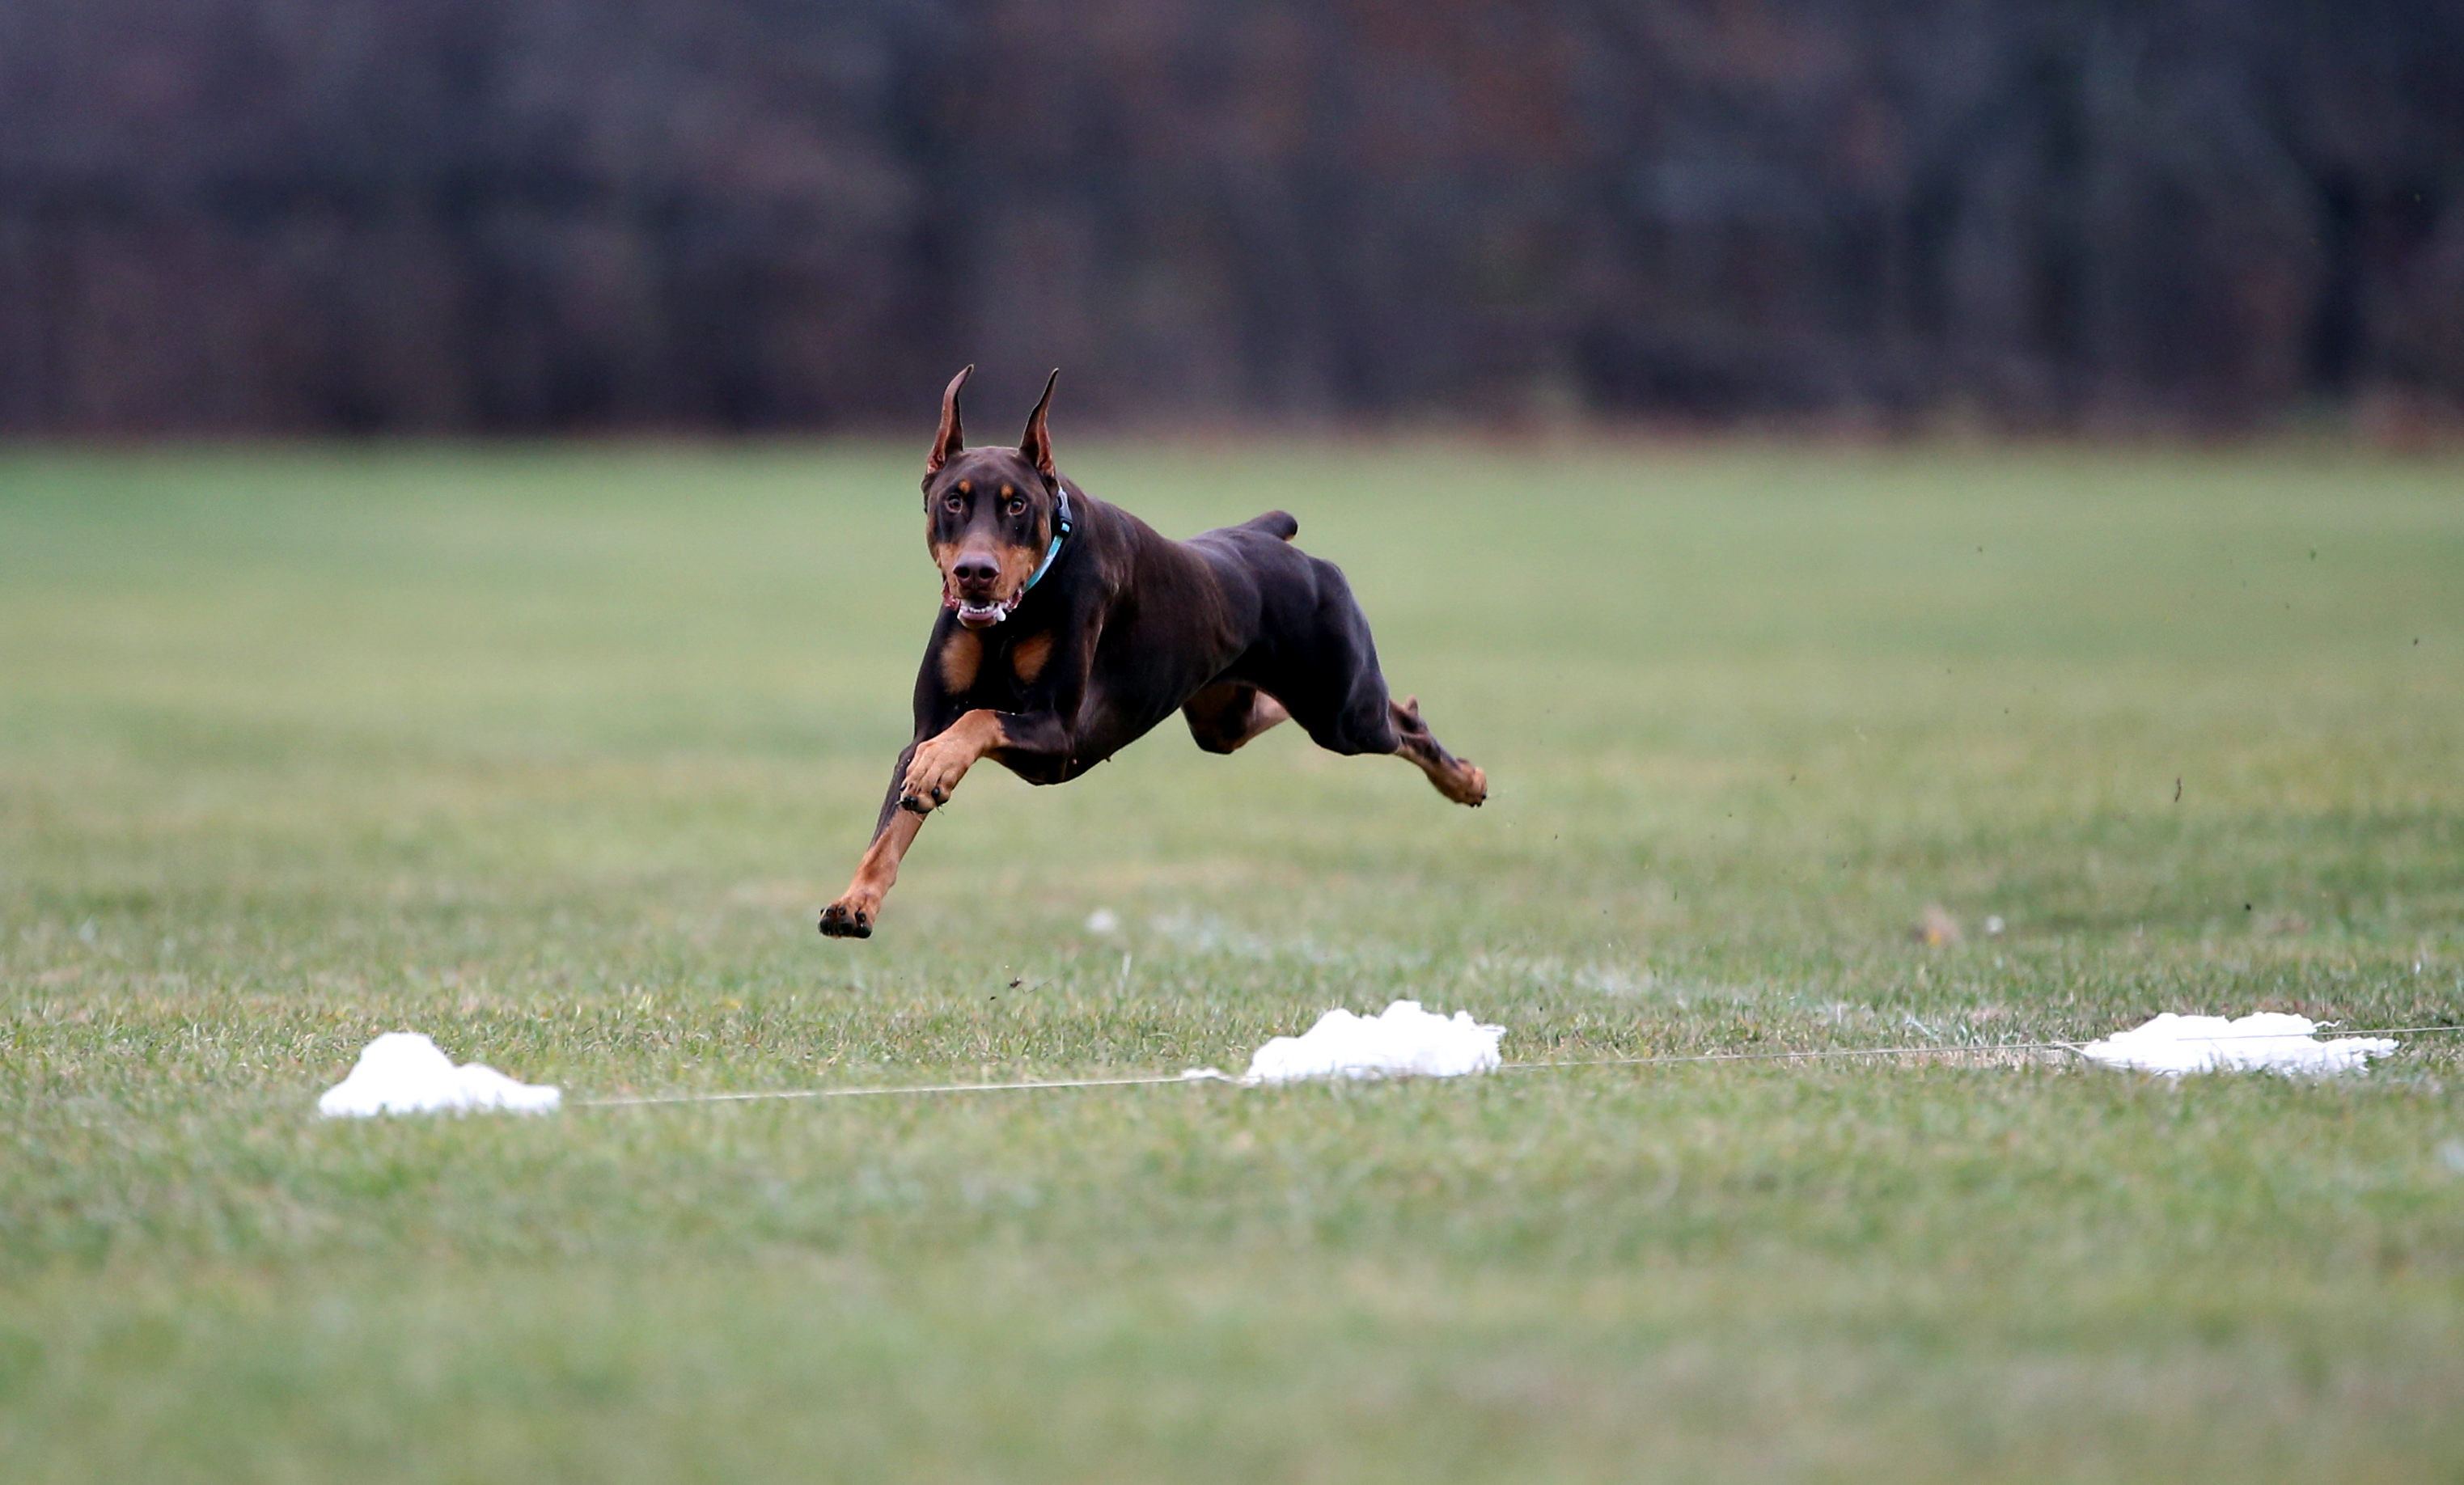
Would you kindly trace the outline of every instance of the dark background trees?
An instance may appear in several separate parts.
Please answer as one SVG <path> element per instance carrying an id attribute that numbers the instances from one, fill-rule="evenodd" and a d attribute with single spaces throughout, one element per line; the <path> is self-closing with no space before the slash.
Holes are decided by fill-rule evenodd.
<path id="1" fill-rule="evenodd" d="M 2243 426 L 2365 398 L 2446 410 L 2464 404 L 2464 5 L 2415 0 L 0 0 L 0 429 L 22 432 L 523 430 L 907 426 L 963 360 L 1008 377 L 1067 365 L 1073 416 L 1831 418 L 1912 426 L 1950 413 L 2014 426 Z"/>

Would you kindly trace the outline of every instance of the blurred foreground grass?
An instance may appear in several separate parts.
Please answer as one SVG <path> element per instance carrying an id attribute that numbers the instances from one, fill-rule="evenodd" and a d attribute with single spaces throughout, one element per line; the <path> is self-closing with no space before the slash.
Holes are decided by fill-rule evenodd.
<path id="1" fill-rule="evenodd" d="M 1494 783 L 1488 809 L 1447 807 L 1401 764 L 1323 756 L 1287 730 L 1216 760 L 1170 726 L 1078 785 L 1034 791 L 987 767 L 929 824 L 874 941 L 825 943 L 811 914 L 846 879 L 885 784 L 934 598 L 907 448 L 8 454 L 0 470 L 0 1474 L 13 1480 L 910 1479 L 1873 1477 L 2419 1479 L 2464 1471 L 2464 1047 L 2423 1041 L 2354 1082 L 2145 1081 L 2028 1058 L 1521 1073 L 1457 1084 L 1240 1091 L 1208 1086 L 319 1125 L 309 1108 L 372 1034 L 399 1026 L 570 1094 L 1235 1066 L 1264 1037 L 1401 995 L 1506 1023 L 1509 1058 L 2092 1037 L 2163 1011 L 2291 1010 L 2361 1026 L 2457 1020 L 2464 996 L 2464 468 L 2283 448 L 2231 454 L 1341 447 L 1168 452 L 1118 447 L 1067 459 L 1082 481 L 1177 535 L 1282 505 L 1363 594 L 1392 679 Z M 1929 901 L 1966 924 L 1966 945 L 1925 950 L 1906 931 Z"/>

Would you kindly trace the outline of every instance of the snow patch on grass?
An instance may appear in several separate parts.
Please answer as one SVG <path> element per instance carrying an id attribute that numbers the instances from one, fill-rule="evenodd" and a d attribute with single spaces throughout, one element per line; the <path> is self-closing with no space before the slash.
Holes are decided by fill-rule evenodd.
<path id="1" fill-rule="evenodd" d="M 1468 1012 L 1458 1011 L 1450 1017 L 1425 1012 L 1416 1000 L 1396 1000 L 1378 1017 L 1364 1017 L 1340 1008 L 1329 1011 L 1302 1037 L 1275 1037 L 1253 1055 L 1244 1081 L 1278 1082 L 1328 1077 L 1456 1076 L 1492 1070 L 1500 1065 L 1499 1042 L 1504 1027 L 1475 1023 Z"/>
<path id="2" fill-rule="evenodd" d="M 556 1109 L 561 1101 L 559 1087 L 527 1085 L 478 1062 L 457 1066 L 424 1034 L 400 1032 L 381 1035 L 363 1050 L 348 1077 L 319 1098 L 319 1113 L 325 1117 L 371 1117 L 382 1114 L 500 1109 L 520 1112 L 542 1112 Z"/>
<path id="3" fill-rule="evenodd" d="M 2165 1013 L 2138 1027 L 2079 1048 L 2084 1056 L 2103 1064 L 2168 1075 L 2213 1071 L 2266 1070 L 2302 1076 L 2327 1076 L 2364 1070 L 2370 1057 L 2392 1052 L 2398 1043 L 2387 1037 L 2347 1037 L 2322 1041 L 2312 1039 L 2320 1024 L 2299 1015 L 2257 1013 L 2235 1019 Z"/>

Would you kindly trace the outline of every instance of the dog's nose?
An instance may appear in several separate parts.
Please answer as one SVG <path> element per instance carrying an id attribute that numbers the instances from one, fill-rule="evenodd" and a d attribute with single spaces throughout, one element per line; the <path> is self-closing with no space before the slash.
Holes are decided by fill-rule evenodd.
<path id="1" fill-rule="evenodd" d="M 968 555 L 959 557 L 953 565 L 953 575 L 961 585 L 967 587 L 990 587 L 1000 576 L 997 562 L 988 556 Z"/>

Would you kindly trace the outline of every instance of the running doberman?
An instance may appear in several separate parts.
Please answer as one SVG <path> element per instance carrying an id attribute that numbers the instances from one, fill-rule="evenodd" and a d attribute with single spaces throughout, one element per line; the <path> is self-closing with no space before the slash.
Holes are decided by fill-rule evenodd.
<path id="1" fill-rule="evenodd" d="M 870 842 L 847 891 L 820 916 L 824 935 L 867 938 L 926 815 L 948 800 L 971 765 L 988 756 L 1033 784 L 1058 784 L 1086 773 L 1179 710 L 1201 749 L 1226 754 L 1290 717 L 1320 746 L 1340 754 L 1397 754 L 1417 765 L 1446 798 L 1478 807 L 1487 795 L 1484 771 L 1448 753 L 1421 720 L 1416 699 L 1391 701 L 1366 621 L 1337 567 L 1290 546 L 1298 522 L 1281 511 L 1176 542 L 1123 510 L 1093 498 L 1057 471 L 1045 420 L 1058 372 L 1048 381 L 1017 448 L 965 448 L 958 404 L 972 365 L 950 381 L 922 485 L 929 549 L 942 576 L 943 603 L 913 688 L 914 738 L 901 753 Z"/>

